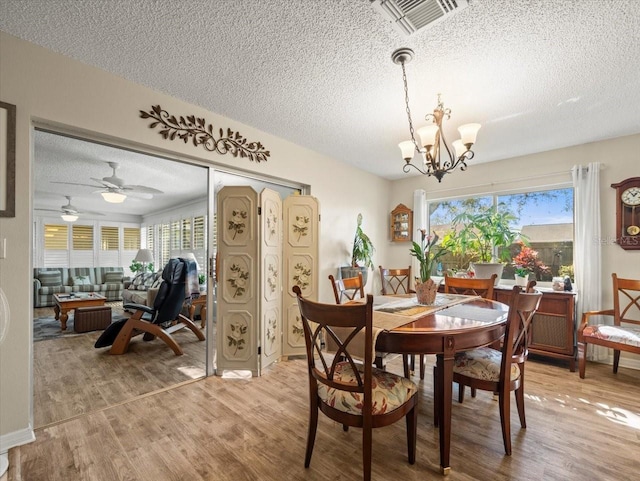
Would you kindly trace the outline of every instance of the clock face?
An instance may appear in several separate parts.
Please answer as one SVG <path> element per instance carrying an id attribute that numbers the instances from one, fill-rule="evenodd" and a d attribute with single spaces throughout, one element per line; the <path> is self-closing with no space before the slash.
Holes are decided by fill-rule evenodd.
<path id="1" fill-rule="evenodd" d="M 632 206 L 640 205 L 640 187 L 631 187 L 622 192 L 620 199 L 623 203 L 627 205 Z"/>

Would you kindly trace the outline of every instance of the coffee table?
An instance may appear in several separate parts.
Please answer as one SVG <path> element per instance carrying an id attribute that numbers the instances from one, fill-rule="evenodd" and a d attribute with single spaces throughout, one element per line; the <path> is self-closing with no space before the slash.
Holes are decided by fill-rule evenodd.
<path id="1" fill-rule="evenodd" d="M 85 307 L 102 306 L 106 303 L 106 297 L 93 292 L 91 293 L 65 294 L 53 294 L 55 305 L 54 304 L 55 319 L 61 321 L 61 330 L 65 331 L 67 328 L 68 312 L 77 308 Z"/>

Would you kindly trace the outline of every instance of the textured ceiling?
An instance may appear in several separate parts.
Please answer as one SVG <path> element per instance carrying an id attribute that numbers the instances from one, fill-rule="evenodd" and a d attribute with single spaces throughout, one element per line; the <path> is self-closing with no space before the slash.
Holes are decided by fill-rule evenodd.
<path id="1" fill-rule="evenodd" d="M 417 57 L 407 68 L 411 106 L 417 128 L 435 105 L 438 92 L 453 113 L 445 132 L 453 141 L 457 125 L 473 121 L 481 123 L 474 162 L 490 161 L 640 132 L 639 98 L 640 16 L 637 0 L 473 0 L 470 6 L 448 20 L 406 38 L 400 34 L 365 0 L 193 0 L 189 1 L 147 0 L 74 1 L 70 0 L 1 0 L 0 5 L 0 30 L 292 141 L 390 179 L 403 177 L 398 142 L 407 139 L 408 132 L 400 67 L 390 61 L 391 52 L 400 47 L 412 47 Z"/>

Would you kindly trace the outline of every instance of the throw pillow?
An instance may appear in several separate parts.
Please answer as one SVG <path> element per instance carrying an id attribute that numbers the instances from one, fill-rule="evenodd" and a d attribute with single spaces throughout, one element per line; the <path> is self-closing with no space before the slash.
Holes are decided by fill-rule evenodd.
<path id="1" fill-rule="evenodd" d="M 45 271 L 41 272 L 38 276 L 42 287 L 49 287 L 58 286 L 62 285 L 62 274 L 58 271 L 52 270 L 54 271 Z"/>
<path id="2" fill-rule="evenodd" d="M 86 285 L 90 285 L 90 280 L 89 276 L 72 276 L 71 279 L 71 285 L 73 286 Z"/>
<path id="3" fill-rule="evenodd" d="M 107 283 L 122 283 L 123 273 L 118 271 L 114 271 L 112 272 L 106 272 L 104 275 L 104 282 Z"/>

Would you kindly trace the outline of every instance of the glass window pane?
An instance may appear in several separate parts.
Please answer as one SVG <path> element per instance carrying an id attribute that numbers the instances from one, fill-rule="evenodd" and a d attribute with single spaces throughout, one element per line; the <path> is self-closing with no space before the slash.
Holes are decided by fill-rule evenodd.
<path id="1" fill-rule="evenodd" d="M 93 226 L 79 225 L 72 225 L 72 241 L 74 250 L 93 250 Z"/>
<path id="2" fill-rule="evenodd" d="M 45 250 L 68 250 L 68 226 L 64 225 L 46 224 L 44 227 L 44 236 Z"/>

